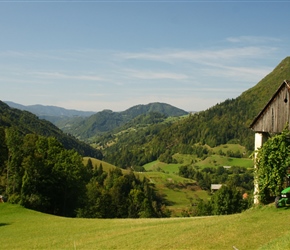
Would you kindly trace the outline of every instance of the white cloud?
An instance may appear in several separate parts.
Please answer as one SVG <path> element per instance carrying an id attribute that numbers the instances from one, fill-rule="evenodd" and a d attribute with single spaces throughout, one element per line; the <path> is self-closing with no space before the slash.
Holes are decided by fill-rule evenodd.
<path id="1" fill-rule="evenodd" d="M 96 75 L 75 75 L 67 74 L 56 72 L 33 72 L 29 74 L 36 76 L 37 77 L 48 79 L 65 79 L 76 80 L 93 81 L 103 81 L 105 80 L 101 77 Z"/>
<path id="2" fill-rule="evenodd" d="M 262 44 L 270 42 L 281 42 L 281 39 L 276 38 L 272 37 L 268 37 L 254 36 L 241 36 L 237 37 L 229 37 L 226 39 L 228 42 L 235 43 L 257 43 Z"/>
<path id="3" fill-rule="evenodd" d="M 138 70 L 128 69 L 123 72 L 126 72 L 129 78 L 148 79 L 157 79 L 161 80 L 162 79 L 181 80 L 187 79 L 189 77 L 185 74 L 179 74 L 170 72 L 160 71 L 141 70 Z"/>
<path id="4" fill-rule="evenodd" d="M 213 64 L 211 67 L 202 69 L 201 71 L 206 75 L 215 78 L 219 77 L 222 78 L 228 79 L 232 79 L 232 82 L 240 81 L 248 82 L 252 82 L 256 83 L 270 72 L 272 69 L 268 67 L 246 67 L 242 66 L 238 67 L 229 66 Z"/>
<path id="5" fill-rule="evenodd" d="M 168 63 L 176 63 L 181 61 L 185 61 L 199 63 L 211 63 L 212 60 L 217 61 L 223 60 L 224 63 L 225 60 L 234 59 L 237 61 L 243 58 L 252 58 L 264 56 L 277 49 L 274 47 L 258 47 L 250 46 L 248 47 L 228 48 L 224 49 L 198 50 L 199 51 L 191 50 L 178 50 L 174 49 L 170 50 L 169 49 L 161 50 L 151 50 L 146 52 L 134 53 L 120 53 L 117 55 L 125 60 L 129 60 L 132 59 L 158 61 Z"/>
<path id="6" fill-rule="evenodd" d="M 248 37 L 227 38 L 231 45 L 226 47 L 204 49 L 200 50 L 180 49 L 173 48 L 144 50 L 139 52 L 101 51 L 96 50 L 19 52 L 15 51 L 4 52 L 0 53 L 0 84 L 2 89 L 0 98 L 9 100 L 12 90 L 18 87 L 29 94 L 19 95 L 24 101 L 14 99 L 15 102 L 23 103 L 32 102 L 33 96 L 39 103 L 43 100 L 48 105 L 56 105 L 76 109 L 99 111 L 105 109 L 120 111 L 140 103 L 158 102 L 165 102 L 187 110 L 200 111 L 226 99 L 235 97 L 258 82 L 264 76 L 270 72 L 272 68 L 265 66 L 265 59 L 276 53 L 277 48 L 273 46 L 241 46 L 240 42 L 258 41 L 262 38 Z M 38 93 L 47 93 L 48 97 L 41 97 Z"/>

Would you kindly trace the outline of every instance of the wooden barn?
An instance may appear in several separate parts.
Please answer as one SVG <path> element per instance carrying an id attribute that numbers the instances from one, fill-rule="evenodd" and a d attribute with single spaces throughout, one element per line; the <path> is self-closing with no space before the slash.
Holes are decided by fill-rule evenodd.
<path id="1" fill-rule="evenodd" d="M 269 101 L 266 105 L 254 120 L 250 126 L 250 127 L 255 133 L 255 151 L 262 146 L 269 136 L 271 134 L 281 133 L 287 124 L 289 128 L 290 120 L 290 81 L 284 80 L 283 82 Z M 256 204 L 258 203 L 258 199 L 257 195 L 259 191 L 257 184 L 255 182 L 254 199 L 254 203 Z"/>

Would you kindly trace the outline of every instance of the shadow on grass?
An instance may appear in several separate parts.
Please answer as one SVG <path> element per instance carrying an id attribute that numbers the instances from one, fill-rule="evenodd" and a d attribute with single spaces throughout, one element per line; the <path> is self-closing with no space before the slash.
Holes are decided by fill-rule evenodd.
<path id="1" fill-rule="evenodd" d="M 10 225 L 9 223 L 0 223 L 0 227 Z"/>

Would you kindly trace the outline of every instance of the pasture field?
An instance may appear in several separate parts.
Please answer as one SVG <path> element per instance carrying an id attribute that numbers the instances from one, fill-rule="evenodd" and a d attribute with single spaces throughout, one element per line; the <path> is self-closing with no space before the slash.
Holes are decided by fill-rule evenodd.
<path id="1" fill-rule="evenodd" d="M 155 161 L 148 164 L 144 165 L 145 170 L 149 172 L 139 173 L 139 174 L 147 177 L 155 186 L 159 193 L 167 199 L 169 203 L 166 207 L 172 212 L 172 216 L 178 216 L 184 211 L 191 207 L 191 203 L 195 203 L 196 199 L 207 199 L 209 196 L 207 191 L 202 190 L 197 186 L 195 181 L 190 179 L 184 178 L 178 175 L 179 167 L 183 164 L 167 164 L 159 161 Z"/>
<path id="2" fill-rule="evenodd" d="M 102 164 L 103 170 L 107 172 L 110 172 L 108 171 L 115 169 L 113 168 L 117 168 L 115 166 L 109 163 L 93 158 L 89 157 L 84 157 L 83 159 L 83 163 L 86 165 L 88 161 L 88 159 L 91 159 L 93 166 L 97 167 L 101 166 L 99 165 Z"/>
<path id="3" fill-rule="evenodd" d="M 157 172 L 162 172 L 160 171 L 170 174 L 177 174 L 177 176 L 179 171 L 179 167 L 183 165 L 184 164 L 169 164 L 161 162 L 157 160 L 152 162 L 151 162 L 143 166 L 146 171 Z"/>
<path id="4" fill-rule="evenodd" d="M 18 205 L 0 203 L 0 223 L 1 249 L 124 249 L 191 249 L 195 250 L 206 249 L 232 249 L 236 248 L 240 250 L 258 249 L 262 250 L 277 249 L 290 249 L 290 212 L 288 208 L 277 209 L 272 205 L 254 208 L 240 214 L 219 216 L 182 218 L 146 219 L 88 219 L 59 217 L 45 214 L 26 209 Z"/>
<path id="5" fill-rule="evenodd" d="M 143 173 L 138 173 L 139 176 L 144 176 L 150 180 L 150 182 L 154 183 L 156 188 L 161 195 L 165 197 L 169 204 L 167 204 L 167 208 L 172 212 L 172 216 L 179 216 L 183 210 L 187 210 L 195 200 L 200 199 L 207 199 L 209 196 L 207 191 L 201 190 L 196 184 L 194 180 L 184 178 L 177 175 L 173 173 L 153 172 L 145 172 Z"/>
<path id="6" fill-rule="evenodd" d="M 222 166 L 236 166 L 248 168 L 253 168 L 254 166 L 253 160 L 252 159 L 244 158 L 236 158 L 218 155 L 212 155 L 208 157 L 205 160 L 195 163 L 195 165 L 200 167 L 201 168 L 207 167 Z"/>
<path id="7" fill-rule="evenodd" d="M 229 151 L 236 152 L 238 151 L 242 153 L 245 153 L 246 152 L 246 148 L 245 147 L 238 144 L 223 144 L 221 145 L 220 145 L 216 147 L 212 148 L 213 152 L 218 153 L 218 151 L 221 151 L 226 154 L 228 150 Z"/>

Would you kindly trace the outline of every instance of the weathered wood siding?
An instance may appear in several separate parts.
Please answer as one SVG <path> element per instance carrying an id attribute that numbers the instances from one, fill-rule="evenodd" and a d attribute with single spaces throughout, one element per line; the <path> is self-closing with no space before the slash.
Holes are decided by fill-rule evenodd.
<path id="1" fill-rule="evenodd" d="M 255 132 L 260 132 L 279 133 L 283 131 L 287 122 L 290 123 L 289 119 L 290 103 L 290 97 L 289 86 L 286 81 L 280 86 L 279 89 L 272 98 L 259 115 L 251 127 Z"/>

